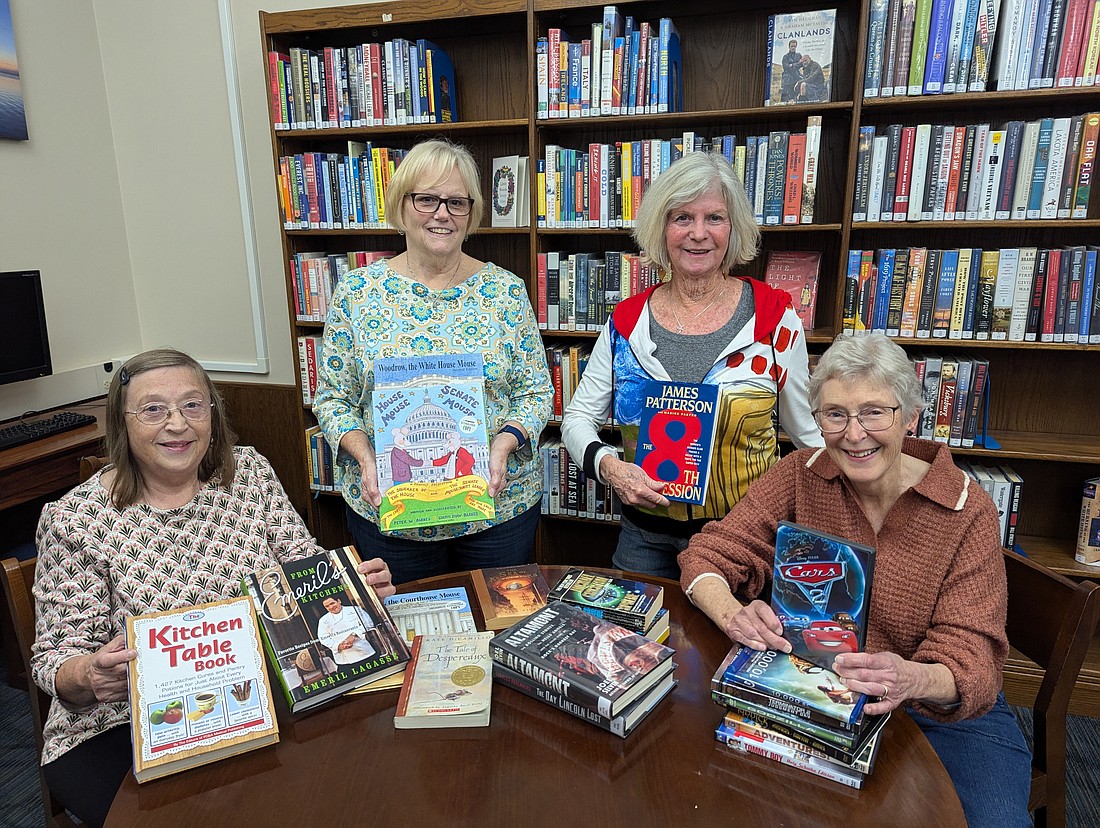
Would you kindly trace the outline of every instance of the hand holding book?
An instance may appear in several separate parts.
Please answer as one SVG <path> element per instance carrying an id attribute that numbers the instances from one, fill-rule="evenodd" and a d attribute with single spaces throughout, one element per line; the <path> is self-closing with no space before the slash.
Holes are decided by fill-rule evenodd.
<path id="1" fill-rule="evenodd" d="M 877 698 L 876 702 L 867 704 L 865 711 L 870 714 L 885 713 L 903 705 L 907 700 L 914 699 L 938 707 L 948 708 L 958 703 L 959 693 L 950 669 L 943 664 L 908 661 L 895 653 L 884 651 L 876 653 L 857 652 L 838 654 L 834 661 L 834 670 L 849 688 Z"/>
<path id="2" fill-rule="evenodd" d="M 611 485 L 623 503 L 633 506 L 642 507 L 667 506 L 669 501 L 661 492 L 664 486 L 661 482 L 654 480 L 639 467 L 607 454 L 600 462 L 600 476 Z"/>
<path id="3" fill-rule="evenodd" d="M 744 606 L 732 616 L 726 630 L 731 639 L 758 651 L 773 650 L 784 653 L 791 653 L 792 645 L 783 635 L 783 626 L 770 604 L 757 599 Z"/>

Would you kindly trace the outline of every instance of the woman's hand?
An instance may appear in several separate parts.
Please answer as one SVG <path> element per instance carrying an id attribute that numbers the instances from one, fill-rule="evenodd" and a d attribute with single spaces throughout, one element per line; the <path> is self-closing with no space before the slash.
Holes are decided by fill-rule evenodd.
<path id="1" fill-rule="evenodd" d="M 664 484 L 651 478 L 639 467 L 607 454 L 600 462 L 600 476 L 611 485 L 623 503 L 638 507 L 668 506 L 669 501 L 661 492 Z"/>
<path id="2" fill-rule="evenodd" d="M 509 455 L 518 447 L 518 441 L 515 436 L 507 432 L 495 434 L 490 445 L 489 467 L 490 477 L 488 485 L 488 495 L 494 498 L 504 487 L 506 481 L 507 463 Z"/>
<path id="3" fill-rule="evenodd" d="M 361 474 L 361 497 L 376 508 L 381 504 L 382 496 L 379 490 L 376 459 L 373 446 L 366 433 L 356 428 L 345 433 L 342 437 L 338 449 L 351 456 L 359 465 Z"/>
<path id="4" fill-rule="evenodd" d="M 127 701 L 128 696 L 127 663 L 137 657 L 136 650 L 126 648 L 124 636 L 119 635 L 92 654 L 72 657 L 64 662 L 59 669 L 55 678 L 55 688 L 59 697 L 69 703 L 84 706 L 100 703 Z"/>
<path id="5" fill-rule="evenodd" d="M 380 598 L 385 598 L 395 593 L 396 589 L 391 582 L 392 578 L 388 565 L 380 558 L 373 558 L 357 565 L 356 570 L 364 576 L 367 583 L 372 586 Z"/>
<path id="6" fill-rule="evenodd" d="M 958 701 L 958 691 L 952 674 L 945 665 L 920 663 L 906 660 L 893 652 L 866 653 L 841 653 L 835 658 L 833 669 L 850 689 L 878 698 L 878 701 L 866 705 L 865 709 L 870 715 L 891 711 L 911 698 L 935 705 L 949 705 Z"/>
<path id="7" fill-rule="evenodd" d="M 783 626 L 769 604 L 757 599 L 744 606 L 729 619 L 725 626 L 725 631 L 731 639 L 758 651 L 771 650 L 787 653 L 791 652 L 791 644 L 782 635 Z"/>

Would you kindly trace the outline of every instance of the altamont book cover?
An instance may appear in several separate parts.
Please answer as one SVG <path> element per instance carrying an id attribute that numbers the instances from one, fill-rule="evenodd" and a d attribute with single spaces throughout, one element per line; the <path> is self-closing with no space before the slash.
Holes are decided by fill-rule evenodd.
<path id="1" fill-rule="evenodd" d="M 492 689 L 492 665 L 488 650 L 492 632 L 473 632 L 439 635 L 417 635 L 412 648 L 412 660 L 406 671 L 394 718 L 394 727 L 401 729 L 487 726 L 490 720 Z"/>
<path id="2" fill-rule="evenodd" d="M 792 305 L 799 317 L 805 330 L 814 329 L 818 281 L 821 253 L 817 251 L 769 251 L 765 268 L 765 281 L 768 285 L 788 293 L 791 297 Z"/>
<path id="3" fill-rule="evenodd" d="M 634 461 L 651 478 L 664 484 L 662 492 L 668 499 L 699 505 L 705 502 L 714 436 L 717 420 L 719 387 L 714 385 L 655 380 L 646 383 Z"/>
<path id="4" fill-rule="evenodd" d="M 771 605 L 783 626 L 783 636 L 791 643 L 793 654 L 829 670 L 837 653 L 861 651 L 865 645 L 867 620 L 870 604 L 875 554 L 873 548 L 836 537 L 795 523 L 780 521 L 777 531 Z"/>
<path id="5" fill-rule="evenodd" d="M 586 571 L 580 568 L 570 568 L 550 591 L 548 600 L 560 600 L 578 607 L 589 613 L 637 632 L 646 633 L 663 605 L 663 586 Z"/>
<path id="6" fill-rule="evenodd" d="M 849 729 L 858 728 L 867 696 L 848 689 L 834 672 L 794 655 L 770 650 L 760 651 L 738 645 L 731 650 L 712 678 L 712 690 L 736 696 L 747 690 L 746 697 L 757 704 L 763 704 L 799 717 L 819 721 L 833 722 Z"/>
<path id="7" fill-rule="evenodd" d="M 836 8 L 771 15 L 768 27 L 767 75 L 764 105 L 769 106 L 831 101 L 831 82 L 836 22 Z"/>
<path id="8" fill-rule="evenodd" d="M 472 570 L 470 576 L 483 616 L 487 630 L 503 630 L 546 605 L 549 587 L 538 564 L 525 564 Z"/>
<path id="9" fill-rule="evenodd" d="M 138 651 L 137 658 L 128 663 L 134 773 L 139 783 L 280 741 L 268 675 L 265 671 L 260 636 L 250 601 L 244 597 L 127 618 L 126 628 L 127 646 Z"/>
<path id="10" fill-rule="evenodd" d="M 617 716 L 655 684 L 667 672 L 674 668 L 671 658 L 674 652 L 671 648 L 649 640 L 637 633 L 599 618 L 564 602 L 554 601 L 495 636 L 491 643 L 490 654 L 494 661 L 608 717 Z"/>
<path id="11" fill-rule="evenodd" d="M 373 434 L 379 487 L 384 499 L 378 509 L 380 528 L 384 531 L 484 520 L 495 515 L 494 499 L 488 495 L 489 465 L 489 445 L 484 398 L 483 359 L 481 353 L 379 358 L 374 363 L 374 390 L 372 396 Z"/>
<path id="12" fill-rule="evenodd" d="M 280 566 L 252 572 L 242 580 L 256 610 L 269 659 L 292 712 L 308 709 L 351 690 L 403 670 L 411 655 L 405 637 L 398 632 L 376 594 L 355 567 L 360 561 L 354 547 L 349 546 L 298 559 Z"/>

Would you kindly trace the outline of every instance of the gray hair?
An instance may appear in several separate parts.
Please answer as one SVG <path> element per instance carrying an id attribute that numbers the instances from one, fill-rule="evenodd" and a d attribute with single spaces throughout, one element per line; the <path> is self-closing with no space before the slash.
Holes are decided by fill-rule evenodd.
<path id="1" fill-rule="evenodd" d="M 731 226 L 730 242 L 721 264 L 721 271 L 728 274 L 732 268 L 750 261 L 756 256 L 760 241 L 760 231 L 743 185 L 732 166 L 723 155 L 715 153 L 691 152 L 681 157 L 655 179 L 646 190 L 637 214 L 633 237 L 647 259 L 668 274 L 672 269 L 666 241 L 666 227 L 671 212 L 705 195 L 713 194 L 722 200 L 730 216 Z"/>
<path id="2" fill-rule="evenodd" d="M 821 357 L 809 380 L 808 393 L 811 408 L 816 409 L 820 406 L 822 389 L 825 383 L 831 380 L 847 382 L 863 380 L 891 390 L 906 418 L 914 416 L 924 408 L 921 384 L 912 363 L 902 348 L 882 333 L 863 335 L 839 335 Z"/>
<path id="3" fill-rule="evenodd" d="M 417 187 L 432 187 L 441 183 L 457 170 L 467 191 L 467 196 L 473 200 L 466 234 L 474 233 L 481 224 L 484 203 L 480 185 L 480 176 L 476 162 L 467 148 L 442 139 L 433 139 L 419 143 L 413 147 L 401 161 L 389 182 L 385 196 L 386 222 L 403 234 L 406 230 L 402 210 L 406 196 Z"/>

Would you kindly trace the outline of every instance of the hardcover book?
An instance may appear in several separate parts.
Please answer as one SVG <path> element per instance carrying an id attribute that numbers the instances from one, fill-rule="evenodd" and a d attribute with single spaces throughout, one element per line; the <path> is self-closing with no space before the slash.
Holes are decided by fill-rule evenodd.
<path id="1" fill-rule="evenodd" d="M 820 251 L 769 251 L 765 271 L 765 281 L 768 285 L 787 292 L 791 297 L 792 305 L 801 320 L 805 331 L 814 329 L 818 280 L 821 257 Z"/>
<path id="2" fill-rule="evenodd" d="M 546 605 L 549 587 L 537 563 L 472 570 L 471 580 L 488 630 L 500 630 L 508 627 Z"/>
<path id="3" fill-rule="evenodd" d="M 768 30 L 769 34 L 767 76 L 764 105 L 768 106 L 831 101 L 831 82 L 836 16 L 836 8 L 820 10 L 772 15 L 769 19 Z"/>
<path id="4" fill-rule="evenodd" d="M 1079 530 L 1075 552 L 1075 559 L 1078 563 L 1094 565 L 1100 563 L 1100 477 L 1085 480 L 1083 488 L 1082 506 L 1079 524 Z"/>
<path id="5" fill-rule="evenodd" d="M 713 439 L 717 423 L 719 387 L 715 385 L 655 380 L 646 382 L 634 461 L 651 478 L 664 484 L 661 493 L 671 500 L 701 505 L 705 502 L 710 468 Z"/>
<path id="6" fill-rule="evenodd" d="M 483 359 L 480 353 L 380 358 L 374 361 L 375 386 L 372 396 L 373 433 L 379 488 L 384 498 L 378 510 L 380 527 L 384 532 L 426 526 L 484 520 L 495 515 L 494 499 L 488 494 L 489 452 L 484 395 Z"/>
<path id="7" fill-rule="evenodd" d="M 467 593 L 465 587 L 452 587 L 391 595 L 382 601 L 395 627 L 411 645 L 416 635 L 438 635 L 477 632 Z"/>
<path id="8" fill-rule="evenodd" d="M 570 568 L 550 591 L 548 597 L 549 601 L 563 601 L 579 608 L 595 616 L 643 634 L 648 630 L 663 605 L 663 587 L 657 585 L 585 571 L 579 568 Z"/>
<path id="9" fill-rule="evenodd" d="M 792 644 L 792 654 L 830 670 L 837 653 L 861 651 L 865 646 L 867 618 L 870 606 L 875 550 L 798 524 L 780 521 L 777 531 L 771 605 L 784 627 L 783 636 Z"/>
<path id="10" fill-rule="evenodd" d="M 738 644 L 728 654 L 712 678 L 712 690 L 748 700 L 755 704 L 780 711 L 797 718 L 854 731 L 859 729 L 867 696 L 846 687 L 838 676 L 830 670 L 793 654 L 785 654 L 772 650 L 758 651 Z"/>
<path id="11" fill-rule="evenodd" d="M 376 594 L 355 567 L 360 562 L 355 548 L 349 546 L 298 559 L 280 566 L 250 573 L 242 582 L 255 607 L 269 660 L 292 713 L 304 710 L 403 670 L 411 655 L 404 637 L 397 631 Z"/>
<path id="12" fill-rule="evenodd" d="M 127 646 L 137 651 L 137 657 L 129 663 L 130 720 L 135 778 L 140 783 L 280 741 L 268 676 L 265 670 L 259 632 L 250 601 L 244 597 L 127 618 L 126 627 Z"/>
<path id="13" fill-rule="evenodd" d="M 492 211 L 491 216 L 492 227 L 529 227 L 529 211 L 528 156 L 514 155 L 494 158 L 492 185 L 490 190 Z"/>
<path id="14" fill-rule="evenodd" d="M 608 622 L 569 604 L 555 601 L 497 635 L 491 642 L 490 653 L 493 660 L 584 706 L 610 718 L 618 716 L 674 669 L 673 650 L 620 626 Z"/>
<path id="15" fill-rule="evenodd" d="M 400 729 L 412 729 L 442 727 L 476 727 L 489 725 L 492 693 L 492 665 L 488 650 L 492 632 L 473 632 L 439 635 L 417 635 L 413 643 L 411 660 L 406 670 L 394 718 L 394 727 Z"/>

